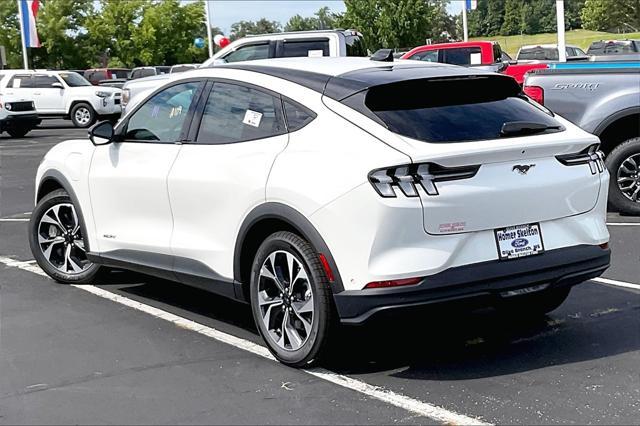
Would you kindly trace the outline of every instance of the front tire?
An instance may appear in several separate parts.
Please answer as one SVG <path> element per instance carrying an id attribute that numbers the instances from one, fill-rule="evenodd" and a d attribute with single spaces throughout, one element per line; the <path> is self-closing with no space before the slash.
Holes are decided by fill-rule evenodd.
<path id="1" fill-rule="evenodd" d="M 257 327 L 272 354 L 282 363 L 296 367 L 309 366 L 321 358 L 328 348 L 329 338 L 333 324 L 333 311 L 329 283 L 316 251 L 308 242 L 292 232 L 277 232 L 268 237 L 258 249 L 252 266 L 250 296 L 252 310 Z"/>
<path id="2" fill-rule="evenodd" d="M 74 105 L 70 113 L 70 117 L 75 127 L 82 128 L 86 128 L 91 126 L 96 120 L 96 114 L 93 108 L 87 103 L 79 103 Z"/>
<path id="3" fill-rule="evenodd" d="M 640 137 L 636 137 L 628 140 L 617 146 L 606 158 L 605 163 L 611 175 L 610 179 L 609 202 L 620 213 L 632 215 L 640 215 Z"/>
<path id="4" fill-rule="evenodd" d="M 25 136 L 29 133 L 31 129 L 29 128 L 22 127 L 18 127 L 16 128 L 11 128 L 6 130 L 9 135 L 14 138 L 21 138 Z"/>
<path id="5" fill-rule="evenodd" d="M 86 255 L 86 237 L 82 232 L 82 226 L 74 204 L 65 190 L 56 190 L 44 196 L 38 203 L 32 214 L 29 225 L 29 242 L 32 253 L 39 266 L 52 278 L 60 283 L 75 284 L 92 282 L 99 270 L 99 266 L 89 261 Z"/>

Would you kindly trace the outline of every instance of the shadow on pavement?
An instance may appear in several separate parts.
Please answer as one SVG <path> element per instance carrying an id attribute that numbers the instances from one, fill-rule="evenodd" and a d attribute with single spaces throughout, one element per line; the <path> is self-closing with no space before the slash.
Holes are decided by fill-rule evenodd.
<path id="1" fill-rule="evenodd" d="M 640 350 L 640 297 L 636 294 L 596 284 L 586 283 L 575 288 L 565 304 L 549 315 L 527 320 L 504 316 L 489 308 L 472 310 L 469 306 L 445 305 L 409 313 L 380 316 L 364 326 L 341 328 L 336 336 L 334 350 L 323 366 L 344 374 L 364 374 L 401 369 L 391 376 L 407 379 L 448 381 L 500 376 L 557 365 L 575 363 Z M 191 287 L 134 273 L 114 271 L 103 277 L 101 286 L 121 293 L 129 297 L 181 315 L 197 314 L 257 334 L 249 306 Z"/>

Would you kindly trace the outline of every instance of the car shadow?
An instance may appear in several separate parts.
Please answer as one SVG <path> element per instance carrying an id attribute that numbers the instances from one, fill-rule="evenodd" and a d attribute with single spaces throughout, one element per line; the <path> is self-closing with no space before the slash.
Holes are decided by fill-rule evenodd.
<path id="1" fill-rule="evenodd" d="M 365 374 L 385 372 L 394 377 L 417 380 L 462 380 L 501 376 L 558 365 L 576 363 L 640 350 L 640 297 L 636 294 L 592 283 L 586 283 L 575 288 L 567 301 L 558 309 L 550 314 L 532 319 L 526 319 L 503 315 L 490 308 L 478 309 L 463 305 L 443 305 L 401 314 L 390 314 L 378 317 L 363 326 L 340 327 L 334 337 L 332 352 L 321 366 L 343 374 Z M 240 328 L 258 336 L 249 306 L 202 290 L 171 282 L 134 273 L 114 271 L 103 278 L 101 286 L 148 304 L 194 319 L 194 315 Z"/>

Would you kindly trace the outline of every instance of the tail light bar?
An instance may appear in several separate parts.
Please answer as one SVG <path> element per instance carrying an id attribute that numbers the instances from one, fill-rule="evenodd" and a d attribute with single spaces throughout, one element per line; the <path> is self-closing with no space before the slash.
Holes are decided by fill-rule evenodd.
<path id="1" fill-rule="evenodd" d="M 421 277 L 417 277 L 415 278 L 411 278 L 394 280 L 390 280 L 371 282 L 367 284 L 364 288 L 366 289 L 370 289 L 385 288 L 415 285 L 421 282 L 424 279 Z"/>
<path id="2" fill-rule="evenodd" d="M 524 86 L 523 91 L 523 92 L 533 100 L 540 104 L 540 105 L 544 105 L 544 90 L 542 87 L 536 86 Z"/>
<path id="3" fill-rule="evenodd" d="M 604 171 L 604 154 L 599 149 L 599 144 L 595 144 L 590 146 L 578 153 L 560 155 L 556 156 L 556 159 L 566 166 L 571 166 L 588 164 L 592 174 L 601 173 Z"/>
<path id="4" fill-rule="evenodd" d="M 478 165 L 455 167 L 446 167 L 433 163 L 416 164 L 406 165 L 374 170 L 368 176 L 370 182 L 378 194 L 385 198 L 391 198 L 396 197 L 396 192 L 393 188 L 398 188 L 406 197 L 418 197 L 418 192 L 417 185 L 420 185 L 427 194 L 431 196 L 440 195 L 435 183 L 440 182 L 473 178 L 481 167 Z"/>

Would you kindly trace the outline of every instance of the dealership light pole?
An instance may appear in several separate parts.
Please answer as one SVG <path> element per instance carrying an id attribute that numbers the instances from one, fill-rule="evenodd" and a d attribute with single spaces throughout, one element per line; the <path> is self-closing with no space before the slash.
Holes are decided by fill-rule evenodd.
<path id="1" fill-rule="evenodd" d="M 213 43 L 213 39 L 211 30 L 210 15 L 210 10 L 209 6 L 210 0 L 205 0 L 205 11 L 207 30 L 208 47 L 209 51 L 209 58 L 213 57 L 214 52 Z"/>
<path id="2" fill-rule="evenodd" d="M 463 3 L 462 13 L 463 17 L 463 28 L 464 42 L 468 42 L 468 25 L 467 10 L 467 6 L 466 1 L 464 5 Z"/>
<path id="3" fill-rule="evenodd" d="M 565 28 L 564 4 L 564 0 L 556 0 L 557 36 L 557 43 L 559 58 L 559 62 L 566 62 L 566 51 Z"/>

